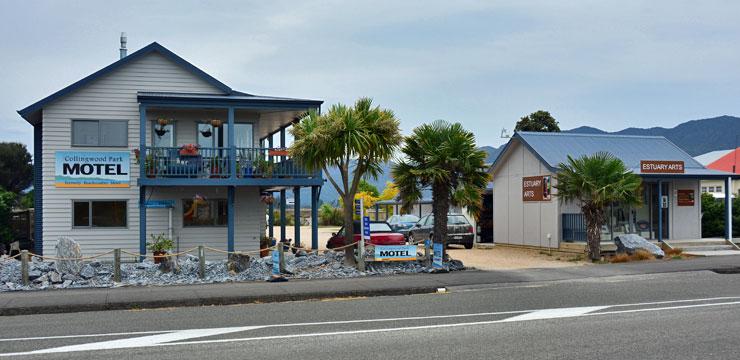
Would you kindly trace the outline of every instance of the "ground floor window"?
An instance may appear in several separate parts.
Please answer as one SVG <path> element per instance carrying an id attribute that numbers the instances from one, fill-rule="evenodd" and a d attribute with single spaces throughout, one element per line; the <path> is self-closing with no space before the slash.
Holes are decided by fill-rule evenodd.
<path id="1" fill-rule="evenodd" d="M 127 227 L 127 202 L 118 200 L 75 200 L 73 203 L 73 227 Z"/>
<path id="2" fill-rule="evenodd" d="M 187 199 L 183 200 L 183 226 L 223 226 L 227 225 L 227 201 L 224 199 L 207 199 L 198 198 L 194 199 Z"/>

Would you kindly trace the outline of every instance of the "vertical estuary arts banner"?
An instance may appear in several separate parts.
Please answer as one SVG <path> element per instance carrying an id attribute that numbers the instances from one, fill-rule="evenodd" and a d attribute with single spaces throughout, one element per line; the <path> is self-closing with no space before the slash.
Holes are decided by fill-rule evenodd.
<path id="1" fill-rule="evenodd" d="M 128 151 L 56 151 L 55 180 L 56 187 L 77 188 L 120 188 L 129 187 L 130 179 L 130 155 Z"/>

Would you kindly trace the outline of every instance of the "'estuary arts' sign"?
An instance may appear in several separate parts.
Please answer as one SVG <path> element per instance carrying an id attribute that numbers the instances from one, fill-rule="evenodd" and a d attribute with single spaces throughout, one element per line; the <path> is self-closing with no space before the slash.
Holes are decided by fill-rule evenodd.
<path id="1" fill-rule="evenodd" d="M 118 188 L 129 187 L 130 179 L 130 154 L 126 151 L 56 151 L 55 180 L 56 187 L 79 188 Z"/>
<path id="2" fill-rule="evenodd" d="M 552 192 L 551 175 L 545 175 L 543 176 L 537 176 L 523 177 L 522 183 L 523 195 L 523 201 L 550 201 Z"/>
<path id="3" fill-rule="evenodd" d="M 668 173 L 679 174 L 685 172 L 684 167 L 684 161 L 672 161 L 650 160 L 641 160 L 640 163 L 640 167 L 641 173 Z"/>

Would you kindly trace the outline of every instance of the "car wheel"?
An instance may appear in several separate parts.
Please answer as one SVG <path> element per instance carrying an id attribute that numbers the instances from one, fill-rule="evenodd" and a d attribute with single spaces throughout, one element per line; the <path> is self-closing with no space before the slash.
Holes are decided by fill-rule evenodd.
<path id="1" fill-rule="evenodd" d="M 471 241 L 464 244 L 465 249 L 472 249 L 474 245 L 475 244 Z"/>
<path id="2" fill-rule="evenodd" d="M 411 245 L 413 245 L 415 242 L 414 235 L 411 233 L 410 232 L 407 238 L 407 243 Z"/>

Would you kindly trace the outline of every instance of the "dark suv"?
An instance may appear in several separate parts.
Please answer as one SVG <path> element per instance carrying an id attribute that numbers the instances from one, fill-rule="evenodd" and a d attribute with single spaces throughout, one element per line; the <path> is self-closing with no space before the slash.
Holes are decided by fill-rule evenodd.
<path id="1" fill-rule="evenodd" d="M 447 223 L 448 233 L 447 244 L 458 244 L 463 245 L 467 249 L 472 249 L 474 242 L 474 228 L 463 214 L 448 214 L 448 225 Z M 409 229 L 408 242 L 411 243 L 433 237 L 433 233 L 434 216 L 430 214 L 421 218 L 410 231 Z"/>

